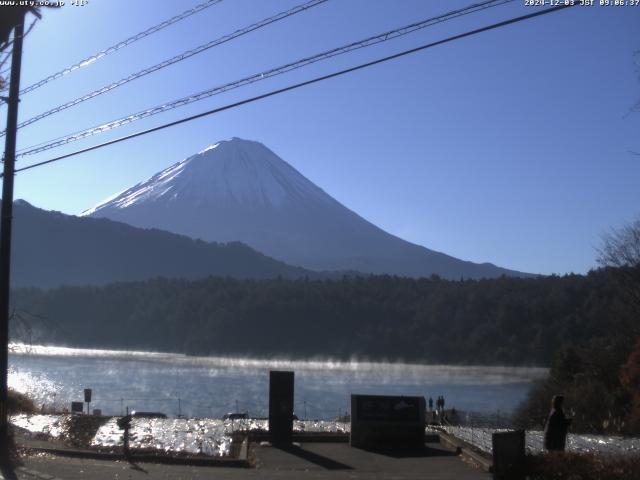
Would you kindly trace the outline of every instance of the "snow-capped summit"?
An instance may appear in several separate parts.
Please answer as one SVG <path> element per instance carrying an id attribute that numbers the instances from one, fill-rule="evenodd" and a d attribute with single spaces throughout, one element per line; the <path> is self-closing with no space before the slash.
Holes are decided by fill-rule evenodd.
<path id="1" fill-rule="evenodd" d="M 281 206 L 292 200 L 313 199 L 320 201 L 327 201 L 331 198 L 261 143 L 233 137 L 232 139 L 218 142 L 156 174 L 147 180 L 127 190 L 109 198 L 97 206 L 82 213 L 82 216 L 93 215 L 105 210 L 116 208 L 121 209 L 148 202 L 161 203 L 189 202 L 193 205 L 206 203 L 225 204 L 232 203 L 249 206 Z"/>
<path id="2" fill-rule="evenodd" d="M 364 272 L 425 276 L 435 273 L 448 278 L 467 278 L 490 277 L 506 274 L 519 274 L 492 265 L 467 262 L 412 244 L 385 232 L 362 218 L 335 200 L 261 143 L 234 137 L 214 144 L 156 174 L 147 180 L 112 197 L 84 212 L 82 216 L 103 217 L 141 227 L 162 229 L 209 241 L 241 241 L 265 254 L 292 264 L 318 270 L 356 270 Z"/>

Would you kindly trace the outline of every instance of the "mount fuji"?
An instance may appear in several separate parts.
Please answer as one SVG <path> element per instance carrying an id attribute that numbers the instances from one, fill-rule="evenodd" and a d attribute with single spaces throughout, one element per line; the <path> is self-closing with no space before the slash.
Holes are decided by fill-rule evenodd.
<path id="1" fill-rule="evenodd" d="M 479 264 L 458 259 L 403 240 L 382 230 L 338 202 L 261 143 L 235 138 L 217 143 L 173 165 L 138 184 L 84 212 L 80 216 L 102 217 L 144 228 L 156 228 L 207 241 L 225 242 L 240 241 L 267 255 L 291 264 L 314 270 L 344 270 L 418 277 L 436 274 L 446 278 L 489 278 L 503 275 L 528 276 L 522 273 L 501 268 L 489 263 Z"/>

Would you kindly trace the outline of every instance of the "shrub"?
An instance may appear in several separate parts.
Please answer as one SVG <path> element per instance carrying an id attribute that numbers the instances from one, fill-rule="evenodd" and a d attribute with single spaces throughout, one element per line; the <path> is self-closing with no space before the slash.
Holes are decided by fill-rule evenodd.
<path id="1" fill-rule="evenodd" d="M 636 480 L 640 478 L 640 456 L 629 457 L 617 456 L 597 456 L 593 455 L 557 452 L 540 455 L 532 455 L 527 457 L 527 480 Z"/>
<path id="2" fill-rule="evenodd" d="M 33 402 L 29 397 L 22 393 L 10 389 L 8 397 L 8 410 L 10 414 L 17 413 L 34 413 L 36 410 L 35 404 Z"/>

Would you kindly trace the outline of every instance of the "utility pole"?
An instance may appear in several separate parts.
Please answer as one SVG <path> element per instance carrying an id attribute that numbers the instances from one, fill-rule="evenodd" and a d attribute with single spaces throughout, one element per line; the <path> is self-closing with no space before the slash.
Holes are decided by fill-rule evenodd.
<path id="1" fill-rule="evenodd" d="M 25 14 L 23 12 L 14 30 L 14 35 L 9 94 L 5 144 L 2 199 L 0 222 L 0 444 L 0 461 L 5 464 L 9 457 L 8 390 L 8 353 L 9 331 L 9 315 L 10 273 L 13 197 L 17 127 L 20 76 Z"/>

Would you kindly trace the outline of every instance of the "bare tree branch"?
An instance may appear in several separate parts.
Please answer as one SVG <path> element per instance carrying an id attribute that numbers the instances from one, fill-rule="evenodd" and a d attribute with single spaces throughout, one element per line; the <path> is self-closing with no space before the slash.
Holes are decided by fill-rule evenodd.
<path id="1" fill-rule="evenodd" d="M 605 268 L 610 268 L 620 287 L 626 294 L 629 304 L 635 313 L 640 315 L 640 218 L 618 229 L 613 229 L 608 233 L 603 235 L 602 246 L 599 250 L 598 263 Z M 635 331 L 640 327 L 636 321 Z"/>

